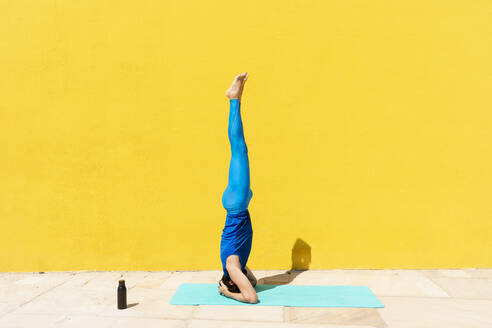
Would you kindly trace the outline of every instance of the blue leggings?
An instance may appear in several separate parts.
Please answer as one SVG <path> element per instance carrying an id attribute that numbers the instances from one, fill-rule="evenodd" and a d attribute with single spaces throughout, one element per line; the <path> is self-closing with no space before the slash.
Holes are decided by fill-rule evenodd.
<path id="1" fill-rule="evenodd" d="M 248 150 L 245 142 L 243 128 L 240 111 L 240 101 L 237 99 L 230 99 L 230 107 L 228 129 L 228 135 L 231 147 L 231 158 L 229 172 L 228 185 L 222 196 L 222 203 L 227 212 L 225 225 L 221 237 L 221 243 L 220 247 L 221 259 L 225 276 L 229 277 L 226 267 L 226 260 L 231 255 L 238 255 L 241 263 L 241 270 L 245 267 L 251 250 L 252 238 L 253 232 L 248 207 L 250 201 L 252 197 L 252 191 L 250 188 L 250 175 L 248 154 Z"/>

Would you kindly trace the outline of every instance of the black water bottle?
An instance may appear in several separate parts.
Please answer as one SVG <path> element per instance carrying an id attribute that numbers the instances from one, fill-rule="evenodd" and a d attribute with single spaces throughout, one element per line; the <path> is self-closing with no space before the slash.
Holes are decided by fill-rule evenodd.
<path id="1" fill-rule="evenodd" d="M 124 280 L 119 280 L 119 285 L 117 291 L 117 303 L 118 309 L 126 309 L 127 307 L 127 292 Z"/>

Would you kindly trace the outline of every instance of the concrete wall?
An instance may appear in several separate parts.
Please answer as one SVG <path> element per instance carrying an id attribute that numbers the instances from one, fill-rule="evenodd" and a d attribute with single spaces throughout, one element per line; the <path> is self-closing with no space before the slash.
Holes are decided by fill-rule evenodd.
<path id="1" fill-rule="evenodd" d="M 230 151 L 226 133 L 228 106 L 224 93 L 235 75 L 246 70 L 249 74 L 242 107 L 245 132 L 250 155 L 253 198 L 250 205 L 254 234 L 249 266 L 254 269 L 311 268 L 399 268 L 492 267 L 492 131 L 492 26 L 490 1 L 253 1 L 102 1 L 18 0 L 0 2 L 0 271 L 220 269 L 219 241 L 226 214 L 219 201 L 226 185 Z"/>

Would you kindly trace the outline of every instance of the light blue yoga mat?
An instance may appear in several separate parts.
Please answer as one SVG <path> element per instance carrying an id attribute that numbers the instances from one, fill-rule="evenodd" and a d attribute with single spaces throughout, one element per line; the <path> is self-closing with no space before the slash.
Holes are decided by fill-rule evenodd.
<path id="1" fill-rule="evenodd" d="M 243 303 L 218 294 L 218 284 L 192 284 L 186 283 L 181 284 L 171 299 L 170 304 L 177 305 L 214 305 L 279 306 L 306 307 L 349 307 L 380 308 L 385 307 L 372 291 L 367 286 L 323 286 L 301 285 L 258 285 L 254 288 L 257 291 L 259 302 L 255 304 Z"/>

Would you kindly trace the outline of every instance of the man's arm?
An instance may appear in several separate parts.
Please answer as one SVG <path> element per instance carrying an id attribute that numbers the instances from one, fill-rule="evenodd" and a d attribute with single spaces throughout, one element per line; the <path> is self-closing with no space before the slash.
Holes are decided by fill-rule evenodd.
<path id="1" fill-rule="evenodd" d="M 248 278 L 241 270 L 240 266 L 232 264 L 226 264 L 226 267 L 229 273 L 231 279 L 238 287 L 245 300 L 250 303 L 258 303 L 258 297 L 256 292 Z"/>
<path id="2" fill-rule="evenodd" d="M 249 303 L 245 298 L 242 293 L 234 293 L 230 292 L 227 288 L 222 282 L 223 281 L 219 281 L 220 286 L 219 287 L 219 293 L 227 297 L 232 298 L 238 301 L 242 302 Z"/>
<path id="3" fill-rule="evenodd" d="M 251 303 L 258 303 L 258 297 L 256 292 L 251 283 L 246 275 L 244 275 L 240 268 L 238 258 L 236 259 L 232 259 L 226 263 L 226 267 L 232 281 L 239 287 L 240 293 L 229 293 L 229 296 L 225 291 L 221 291 L 225 288 L 228 292 L 226 285 L 220 284 L 223 288 L 219 286 L 219 291 L 225 295 L 240 301 Z M 233 262 L 237 259 L 237 263 Z M 238 294 L 242 295 L 236 297 Z"/>

